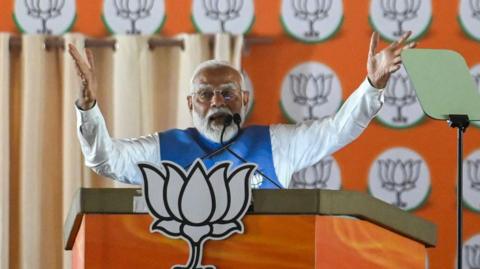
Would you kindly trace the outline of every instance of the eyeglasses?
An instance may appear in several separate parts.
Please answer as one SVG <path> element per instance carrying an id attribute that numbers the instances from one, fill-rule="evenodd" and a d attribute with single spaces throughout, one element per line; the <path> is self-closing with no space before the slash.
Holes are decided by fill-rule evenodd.
<path id="1" fill-rule="evenodd" d="M 229 102 L 234 100 L 239 97 L 239 91 L 238 89 L 230 88 L 218 89 L 214 90 L 210 88 L 205 88 L 207 89 L 201 89 L 197 91 L 196 91 L 191 95 L 193 95 L 197 96 L 198 100 L 202 102 L 211 102 L 215 94 L 220 94 L 223 98 L 225 102 Z"/>

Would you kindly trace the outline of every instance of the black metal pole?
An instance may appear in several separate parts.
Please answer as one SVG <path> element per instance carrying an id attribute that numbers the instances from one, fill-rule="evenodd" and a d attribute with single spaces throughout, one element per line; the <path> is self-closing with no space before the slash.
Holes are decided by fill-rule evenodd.
<path id="1" fill-rule="evenodd" d="M 462 269 L 462 263 L 463 257 L 462 253 L 463 243 L 463 191 L 463 134 L 466 130 L 469 125 L 469 119 L 467 115 L 449 115 L 449 121 L 448 119 L 449 126 L 453 128 L 457 128 L 457 202 L 457 265 L 457 269 Z"/>
<path id="2" fill-rule="evenodd" d="M 463 242 L 463 235 L 462 231 L 463 223 L 463 205 L 462 201 L 463 193 L 463 165 L 462 167 L 463 161 L 463 133 L 465 129 L 459 126 L 457 129 L 457 188 L 457 269 L 462 269 L 462 262 L 463 258 L 462 254 Z"/>

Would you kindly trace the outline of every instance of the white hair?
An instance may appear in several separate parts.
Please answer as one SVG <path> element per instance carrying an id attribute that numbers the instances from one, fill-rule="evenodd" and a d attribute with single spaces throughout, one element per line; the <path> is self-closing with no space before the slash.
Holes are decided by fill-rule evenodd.
<path id="1" fill-rule="evenodd" d="M 228 62 L 227 61 L 212 59 L 213 60 L 208 60 L 203 62 L 198 65 L 194 71 L 190 81 L 190 93 L 188 94 L 192 94 L 194 90 L 195 86 L 194 80 L 195 80 L 199 73 L 205 69 L 226 67 L 230 68 L 234 70 L 240 75 L 241 79 L 240 84 L 241 90 L 246 91 L 246 86 L 244 77 L 241 71 L 237 68 Z"/>

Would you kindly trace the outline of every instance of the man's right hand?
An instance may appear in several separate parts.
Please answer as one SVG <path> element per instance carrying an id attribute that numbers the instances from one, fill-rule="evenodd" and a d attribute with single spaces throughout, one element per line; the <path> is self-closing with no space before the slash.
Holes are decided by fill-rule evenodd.
<path id="1" fill-rule="evenodd" d="M 95 93 L 97 90 L 97 80 L 95 72 L 94 58 L 91 50 L 85 49 L 87 60 L 86 62 L 83 57 L 82 57 L 76 47 L 72 44 L 68 44 L 68 50 L 70 54 L 73 58 L 75 62 L 78 76 L 79 76 L 82 82 L 82 86 L 79 92 L 79 96 L 76 103 L 79 108 L 83 110 L 87 110 L 93 107 L 96 100 Z"/>

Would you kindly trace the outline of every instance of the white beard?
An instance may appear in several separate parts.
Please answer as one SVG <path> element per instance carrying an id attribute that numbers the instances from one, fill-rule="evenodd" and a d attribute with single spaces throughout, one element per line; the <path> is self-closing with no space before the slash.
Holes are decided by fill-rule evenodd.
<path id="1" fill-rule="evenodd" d="M 194 108 L 192 111 L 192 118 L 194 127 L 204 136 L 210 140 L 220 144 L 221 140 L 221 136 L 223 125 L 214 125 L 213 122 L 209 125 L 209 117 L 216 113 L 220 112 L 231 115 L 233 114 L 229 109 L 225 108 L 210 108 L 210 109 L 206 116 L 202 117 Z M 236 124 L 233 121 L 232 124 L 226 128 L 223 137 L 223 142 L 228 141 L 236 135 L 238 131 Z M 245 110 L 243 106 L 240 112 L 241 120 L 240 126 L 242 126 L 244 122 Z"/>

